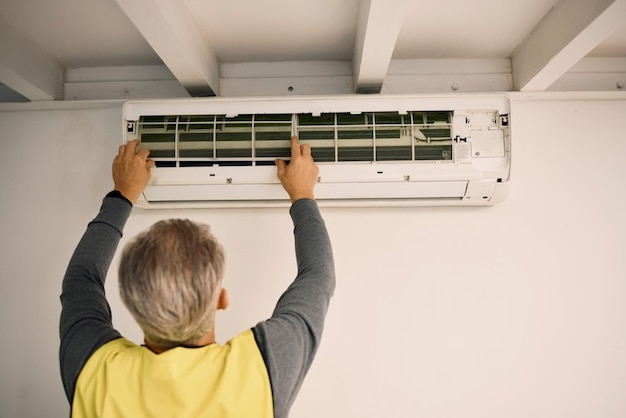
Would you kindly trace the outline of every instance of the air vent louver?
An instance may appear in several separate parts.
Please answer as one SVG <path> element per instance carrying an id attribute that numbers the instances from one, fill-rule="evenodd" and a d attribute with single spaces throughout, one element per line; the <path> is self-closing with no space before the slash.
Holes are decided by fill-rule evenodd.
<path id="1" fill-rule="evenodd" d="M 403 114 L 396 112 L 366 113 L 359 114 L 341 113 L 327 113 L 316 116 L 309 114 L 251 114 L 228 117 L 221 115 L 210 115 L 142 116 L 138 122 L 138 138 L 151 152 L 151 157 L 157 161 L 157 166 L 263 165 L 274 162 L 275 158 L 289 158 L 290 136 L 295 133 L 303 143 L 310 144 L 316 162 L 354 162 L 452 160 L 451 112 L 410 112 Z"/>

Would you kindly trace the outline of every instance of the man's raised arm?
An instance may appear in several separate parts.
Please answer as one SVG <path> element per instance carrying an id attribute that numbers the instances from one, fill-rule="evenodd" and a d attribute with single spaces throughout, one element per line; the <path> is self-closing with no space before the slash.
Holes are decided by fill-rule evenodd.
<path id="1" fill-rule="evenodd" d="M 292 137 L 291 160 L 288 166 L 283 160 L 277 160 L 278 177 L 290 197 L 292 204 L 290 212 L 294 225 L 295 246 L 298 271 L 295 280 L 283 294 L 277 304 L 271 318 L 257 325 L 254 329 L 255 336 L 268 370 L 272 387 L 275 417 L 286 417 L 305 376 L 312 362 L 320 342 L 326 313 L 335 287 L 335 278 L 333 256 L 329 237 L 324 223 L 314 198 L 314 189 L 320 171 L 312 159 L 310 145 L 300 145 L 296 137 Z"/>

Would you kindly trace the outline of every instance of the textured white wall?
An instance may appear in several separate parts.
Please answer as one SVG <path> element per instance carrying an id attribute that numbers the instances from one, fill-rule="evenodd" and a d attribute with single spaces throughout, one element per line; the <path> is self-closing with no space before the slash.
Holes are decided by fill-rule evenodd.
<path id="1" fill-rule="evenodd" d="M 511 196 L 504 204 L 487 208 L 323 209 L 335 250 L 338 283 L 321 349 L 291 414 L 296 418 L 329 417 L 622 417 L 626 415 L 626 204 L 623 181 L 626 176 L 626 101 L 515 101 L 513 112 L 513 171 Z M 0 417 L 66 417 L 68 409 L 58 373 L 58 324 L 60 283 L 68 260 L 88 221 L 95 216 L 102 196 L 111 189 L 110 164 L 121 138 L 121 108 L 0 112 L 0 267 L 0 333 L 1 337 Z M 295 273 L 290 220 L 285 209 L 260 210 L 168 211 L 135 211 L 127 225 L 124 241 L 163 217 L 185 217 L 207 222 L 225 246 L 228 259 L 226 285 L 231 295 L 231 308 L 218 316 L 217 339 L 221 342 L 270 315 L 274 303 Z M 117 297 L 115 259 L 107 286 L 117 328 L 140 343 L 141 335 Z"/>

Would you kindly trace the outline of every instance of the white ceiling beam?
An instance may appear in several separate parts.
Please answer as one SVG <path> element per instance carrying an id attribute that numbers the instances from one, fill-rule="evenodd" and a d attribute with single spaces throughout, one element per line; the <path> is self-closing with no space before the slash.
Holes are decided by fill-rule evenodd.
<path id="1" fill-rule="evenodd" d="M 222 96 L 293 95 L 326 94 L 348 94 L 353 93 L 352 65 L 350 61 L 282 61 L 276 62 L 222 63 L 220 67 L 220 90 Z"/>
<path id="2" fill-rule="evenodd" d="M 512 91 L 511 61 L 505 57 L 500 59 L 392 59 L 381 92 L 385 94 L 420 93 L 465 92 Z"/>
<path id="3" fill-rule="evenodd" d="M 363 0 L 360 5 L 353 58 L 353 76 L 356 93 L 380 93 L 403 21 L 407 4 L 407 0 Z"/>
<path id="4" fill-rule="evenodd" d="M 585 57 L 548 88 L 549 91 L 626 91 L 626 57 Z"/>
<path id="5" fill-rule="evenodd" d="M 203 36 L 196 25 L 186 2 L 166 0 L 115 0 L 146 40 L 151 46 L 176 78 L 192 96 L 213 96 L 219 94 L 219 63 L 212 46 Z"/>
<path id="6" fill-rule="evenodd" d="M 168 98 L 189 97 L 188 93 L 172 74 L 165 65 L 150 65 L 148 66 L 96 67 L 86 67 L 66 70 L 65 79 L 65 100 L 126 99 Z"/>
<path id="7" fill-rule="evenodd" d="M 512 57 L 514 88 L 521 91 L 544 91 L 622 24 L 626 23 L 626 0 L 560 0 L 539 23 L 524 42 L 517 48 Z"/>
<path id="8" fill-rule="evenodd" d="M 25 37 L 0 18 L 0 82 L 31 101 L 55 100 L 63 100 L 63 83 L 64 69 L 62 65 L 43 51 L 34 43 Z"/>

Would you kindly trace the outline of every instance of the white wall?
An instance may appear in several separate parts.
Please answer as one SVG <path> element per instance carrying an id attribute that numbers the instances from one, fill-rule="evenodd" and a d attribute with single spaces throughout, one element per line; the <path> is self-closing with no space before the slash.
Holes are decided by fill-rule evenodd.
<path id="1" fill-rule="evenodd" d="M 623 181 L 626 176 L 626 100 L 618 101 L 515 101 L 512 120 L 514 170 L 511 197 L 503 204 L 489 208 L 324 209 L 334 246 L 338 281 L 322 347 L 292 411 L 292 417 L 611 417 L 626 417 L 626 199 Z M 110 165 L 121 139 L 121 108 L 0 112 L 0 267 L 0 314 L 1 320 L 0 417 L 65 417 L 68 411 L 58 372 L 58 324 L 60 283 L 69 258 L 88 221 L 96 214 L 102 196 L 111 189 Z M 295 273 L 290 220 L 285 209 L 159 212 L 135 211 L 128 224 L 124 241 L 156 220 L 176 216 L 208 222 L 227 249 L 228 265 L 226 284 L 231 294 L 231 308 L 218 316 L 218 338 L 220 342 L 269 315 L 276 299 Z M 115 259 L 107 286 L 117 328 L 139 343 L 141 335 L 117 297 Z"/>

